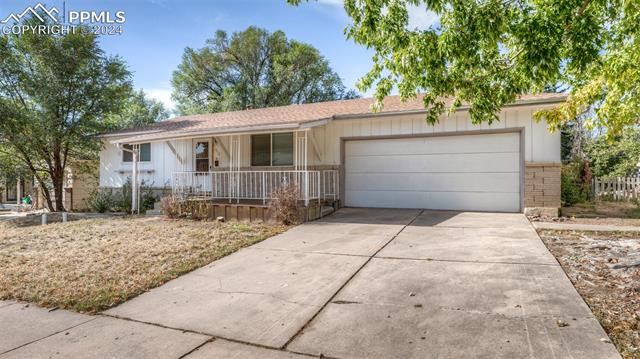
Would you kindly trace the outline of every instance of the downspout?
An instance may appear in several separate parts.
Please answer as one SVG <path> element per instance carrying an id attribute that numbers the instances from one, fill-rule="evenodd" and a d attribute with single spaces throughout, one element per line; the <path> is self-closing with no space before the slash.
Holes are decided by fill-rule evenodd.
<path id="1" fill-rule="evenodd" d="M 117 148 L 127 152 L 132 153 L 133 164 L 132 175 L 132 203 L 131 214 L 139 214 L 138 191 L 138 149 L 136 149 L 135 144 L 132 150 L 125 148 L 122 144 L 118 143 Z"/>

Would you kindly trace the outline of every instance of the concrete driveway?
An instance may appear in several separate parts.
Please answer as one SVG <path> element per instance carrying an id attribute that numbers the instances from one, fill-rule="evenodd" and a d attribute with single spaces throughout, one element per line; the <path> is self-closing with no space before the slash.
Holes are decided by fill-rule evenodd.
<path id="1" fill-rule="evenodd" d="M 146 343 L 139 343 L 155 357 L 174 357 L 178 351 L 188 358 L 301 358 L 311 355 L 339 358 L 446 358 L 474 357 L 497 358 L 620 358 L 601 327 L 525 217 L 521 214 L 465 213 L 413 210 L 344 209 L 322 220 L 298 226 L 285 233 L 238 252 L 166 284 L 104 313 L 103 318 L 75 326 L 71 337 L 58 334 L 9 352 L 7 357 L 46 356 L 87 346 L 82 337 L 103 342 L 90 353 L 98 357 L 114 357 L 118 354 L 106 341 L 117 348 L 117 341 L 100 335 L 116 324 L 104 320 L 147 326 L 164 332 L 161 340 L 149 340 L 149 334 L 140 336 Z M 134 339 L 127 337 L 128 349 Z M 136 327 L 130 332 L 145 331 Z M 167 347 L 173 336 L 176 342 Z"/>

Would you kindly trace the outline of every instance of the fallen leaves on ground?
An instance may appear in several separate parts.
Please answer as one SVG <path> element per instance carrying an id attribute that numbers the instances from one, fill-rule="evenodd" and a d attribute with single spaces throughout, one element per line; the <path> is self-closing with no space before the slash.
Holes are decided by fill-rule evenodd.
<path id="1" fill-rule="evenodd" d="M 640 358 L 640 233 L 621 233 L 558 231 L 543 230 L 539 232 L 543 241 L 558 260 L 578 291 L 590 307 L 624 358 Z"/>

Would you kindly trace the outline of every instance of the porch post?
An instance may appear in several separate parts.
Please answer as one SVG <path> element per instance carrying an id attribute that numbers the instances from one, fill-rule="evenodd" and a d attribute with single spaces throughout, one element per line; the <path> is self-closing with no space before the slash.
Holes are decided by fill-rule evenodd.
<path id="1" fill-rule="evenodd" d="M 19 206 L 21 203 L 22 198 L 21 197 L 21 181 L 20 177 L 18 177 L 16 187 L 16 201 Z"/>
<path id="2" fill-rule="evenodd" d="M 229 137 L 229 164 L 228 185 L 228 195 L 229 203 L 231 203 L 232 199 L 232 189 L 233 185 L 232 180 L 232 175 L 233 167 L 234 155 L 233 134 L 227 137 Z"/>
<path id="3" fill-rule="evenodd" d="M 304 157 L 303 161 L 304 167 L 305 183 L 305 187 L 304 191 L 305 195 L 305 206 L 308 206 L 309 202 L 309 182 L 308 159 L 308 131 L 304 131 Z"/>
<path id="4" fill-rule="evenodd" d="M 138 197 L 138 151 L 139 145 L 134 145 L 132 153 L 133 167 L 132 174 L 132 214 L 139 214 Z"/>

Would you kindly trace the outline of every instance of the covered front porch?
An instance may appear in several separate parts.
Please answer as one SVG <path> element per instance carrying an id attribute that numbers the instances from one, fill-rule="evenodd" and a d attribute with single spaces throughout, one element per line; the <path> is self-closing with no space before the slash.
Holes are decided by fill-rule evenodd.
<path id="1" fill-rule="evenodd" d="M 174 196 L 185 199 L 228 200 L 229 203 L 258 203 L 265 204 L 273 198 L 273 194 L 276 189 L 287 186 L 294 186 L 297 190 L 299 198 L 307 206 L 311 201 L 326 202 L 336 202 L 339 198 L 339 170 L 250 170 L 194 171 L 184 171 L 172 173 L 172 192 Z"/>
<path id="2" fill-rule="evenodd" d="M 277 189 L 284 187 L 295 189 L 299 200 L 305 206 L 321 207 L 327 205 L 337 207 L 340 198 L 340 180 L 339 165 L 326 165 L 321 143 L 323 134 L 310 128 L 302 129 L 273 128 L 269 129 L 252 129 L 247 131 L 206 135 L 197 133 L 187 137 L 165 138 L 150 143 L 140 142 L 119 143 L 119 147 L 125 152 L 131 153 L 132 183 L 149 182 L 145 177 L 149 164 L 144 160 L 160 156 L 164 159 L 162 168 L 155 164 L 151 171 L 165 173 L 165 186 L 170 187 L 173 197 L 186 201 L 207 201 L 213 203 L 240 204 L 266 207 Z M 160 146 L 163 154 L 155 153 Z"/>
<path id="3" fill-rule="evenodd" d="M 176 149 L 176 156 L 193 159 L 184 165 L 187 169 L 172 172 L 171 185 L 173 195 L 183 199 L 225 200 L 230 203 L 255 202 L 266 204 L 273 196 L 274 191 L 285 186 L 295 188 L 301 201 L 307 206 L 312 200 L 320 203 L 328 201 L 335 202 L 339 199 L 339 172 L 337 167 L 319 165 L 322 161 L 322 154 L 314 134 L 309 130 L 302 131 L 276 131 L 233 134 L 191 139 L 190 153 L 180 153 Z"/>

